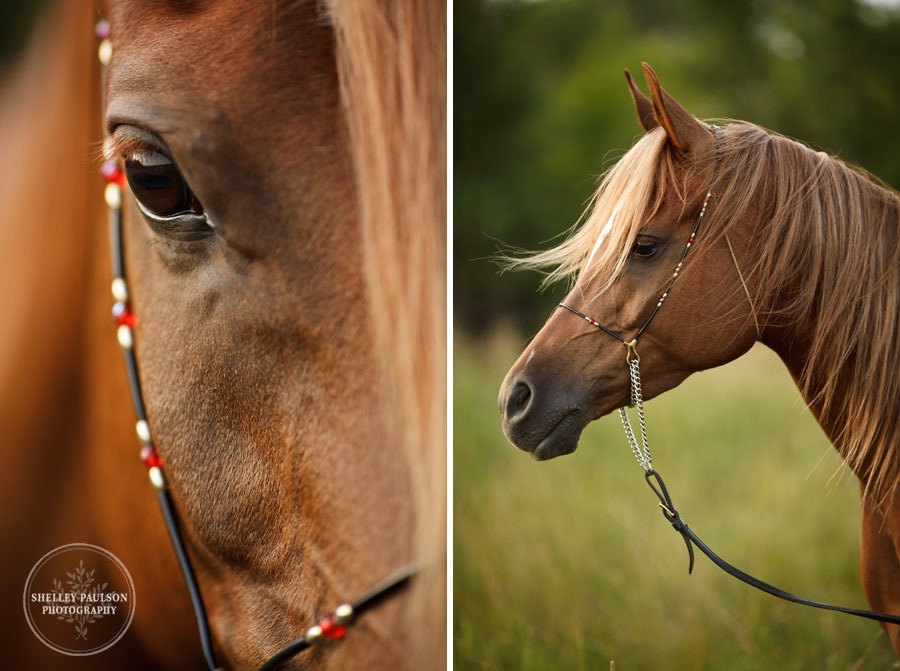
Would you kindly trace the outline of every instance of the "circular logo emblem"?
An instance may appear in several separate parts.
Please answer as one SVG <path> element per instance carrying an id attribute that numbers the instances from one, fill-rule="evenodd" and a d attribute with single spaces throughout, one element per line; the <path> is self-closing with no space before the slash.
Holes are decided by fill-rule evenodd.
<path id="1" fill-rule="evenodd" d="M 47 553 L 35 564 L 27 578 L 23 595 L 23 606 L 26 619 L 32 631 L 44 644 L 60 653 L 75 656 L 85 656 L 99 653 L 111 647 L 124 636 L 132 620 L 135 610 L 135 591 L 132 579 L 125 566 L 115 555 L 101 547 L 89 544 L 76 543 L 62 546 Z"/>

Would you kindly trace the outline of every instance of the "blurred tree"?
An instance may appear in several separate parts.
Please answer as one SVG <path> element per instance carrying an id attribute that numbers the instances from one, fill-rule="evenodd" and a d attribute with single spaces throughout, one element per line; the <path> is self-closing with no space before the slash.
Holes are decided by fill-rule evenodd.
<path id="1" fill-rule="evenodd" d="M 562 294 L 536 296 L 539 278 L 521 273 L 497 277 L 497 267 L 486 260 L 500 244 L 535 249 L 576 223 L 602 171 L 619 157 L 640 133 L 622 75 L 623 66 L 638 72 L 641 60 L 657 69 L 664 86 L 700 118 L 732 117 L 749 120 L 861 165 L 894 186 L 900 184 L 900 163 L 896 162 L 900 139 L 892 131 L 900 104 L 900 61 L 893 55 L 900 40 L 900 11 L 897 0 L 737 0 L 726 4 L 715 0 L 607 0 L 601 4 L 591 0 L 456 0 L 454 7 L 454 183 L 454 304 L 456 326 L 472 331 L 488 328 L 499 320 L 510 321 L 529 333 L 536 328 Z"/>

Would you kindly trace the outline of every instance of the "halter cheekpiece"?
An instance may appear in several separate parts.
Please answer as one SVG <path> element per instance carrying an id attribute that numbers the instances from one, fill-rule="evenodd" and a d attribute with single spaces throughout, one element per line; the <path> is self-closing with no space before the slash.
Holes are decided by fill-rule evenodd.
<path id="1" fill-rule="evenodd" d="M 147 417 L 134 349 L 134 330 L 138 321 L 131 307 L 130 296 L 126 279 L 122 213 L 123 193 L 128 181 L 116 160 L 106 160 L 101 169 L 106 182 L 104 196 L 108 207 L 112 274 L 111 292 L 115 302 L 112 311 L 117 328 L 117 338 L 123 353 L 136 418 L 136 433 L 141 446 L 140 455 L 156 493 L 164 519 L 192 604 L 204 657 L 209 671 L 215 671 L 220 668 L 216 662 L 208 619 L 199 586 L 181 533 L 177 515 L 168 487 L 162 460 L 156 450 Z M 386 578 L 354 601 L 339 605 L 332 613 L 322 617 L 301 636 L 273 654 L 258 671 L 273 671 L 299 653 L 324 640 L 335 640 L 344 637 L 348 629 L 359 617 L 406 588 L 418 571 L 416 564 L 409 564 Z M 101 19 L 96 26 L 96 34 L 100 41 L 98 52 L 105 84 L 105 72 L 112 55 L 110 23 Z"/>
<path id="2" fill-rule="evenodd" d="M 648 477 L 656 475 L 653 470 L 645 423 L 640 372 L 640 357 L 637 351 L 638 341 L 650 325 L 667 299 L 672 288 L 682 272 L 684 264 L 700 230 L 710 202 L 714 195 L 713 188 L 718 180 L 721 157 L 720 127 L 711 125 L 711 130 L 714 135 L 716 144 L 713 176 L 694 226 L 688 238 L 677 265 L 662 294 L 648 317 L 631 340 L 626 340 L 624 336 L 608 328 L 582 312 L 562 302 L 558 305 L 582 318 L 593 326 L 622 343 L 626 349 L 626 361 L 629 371 L 631 393 L 630 398 L 630 405 L 636 409 L 639 421 L 640 441 L 639 445 L 625 407 L 619 410 L 627 440 L 638 463 L 644 470 Z M 693 566 L 693 554 L 689 543 L 688 548 L 691 555 L 691 566 Z"/>

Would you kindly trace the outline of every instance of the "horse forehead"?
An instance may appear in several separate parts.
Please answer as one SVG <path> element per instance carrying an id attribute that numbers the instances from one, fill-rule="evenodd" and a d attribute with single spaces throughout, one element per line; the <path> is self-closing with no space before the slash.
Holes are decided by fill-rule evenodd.
<path id="1" fill-rule="evenodd" d="M 179 163 L 198 182 L 218 190 L 209 201 L 223 201 L 250 198 L 222 192 L 222 185 L 249 178 L 267 181 L 269 197 L 276 199 L 283 210 L 304 211 L 315 197 L 314 187 L 347 190 L 346 137 L 340 132 L 343 116 L 338 85 L 333 33 L 319 2 L 276 2 L 254 3 L 219 0 L 202 4 L 153 2 L 146 0 L 113 0 L 109 12 L 114 50 L 107 81 L 107 119 L 111 126 L 119 122 L 150 129 L 163 137 Z M 264 193 L 256 187 L 244 193 Z"/>
<path id="2" fill-rule="evenodd" d="M 179 94 L 190 97 L 196 107 L 210 105 L 239 114 L 275 117 L 283 105 L 316 96 L 317 84 L 336 81 L 331 28 L 317 3 L 250 3 L 233 0 L 219 0 L 205 3 L 147 2 L 143 0 L 114 0 L 111 10 L 115 51 L 110 83 L 119 88 L 133 88 L 171 97 Z"/>
<path id="3" fill-rule="evenodd" d="M 306 0 L 269 0 L 265 2 L 250 2 L 240 0 L 108 0 L 109 12 L 114 22 L 113 29 L 116 33 L 126 29 L 130 35 L 141 32 L 164 39 L 166 33 L 172 30 L 184 32 L 182 36 L 192 38 L 179 44 L 181 49 L 198 52 L 228 50 L 242 46 L 225 38 L 242 36 L 249 41 L 255 32 L 263 31 L 262 37 L 269 42 L 290 38 L 294 39 L 294 48 L 302 49 L 304 44 L 296 42 L 297 38 L 312 39 L 323 29 L 330 30 L 330 17 L 323 3 Z"/>

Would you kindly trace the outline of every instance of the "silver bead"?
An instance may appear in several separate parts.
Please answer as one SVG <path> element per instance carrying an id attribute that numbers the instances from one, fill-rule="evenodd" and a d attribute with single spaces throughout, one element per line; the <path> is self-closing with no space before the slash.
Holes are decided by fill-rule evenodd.
<path id="1" fill-rule="evenodd" d="M 121 347 L 126 350 L 130 350 L 133 348 L 134 342 L 132 329 L 128 326 L 123 324 L 118 327 L 117 332 L 117 338 Z"/>
<path id="2" fill-rule="evenodd" d="M 161 468 L 157 466 L 149 468 L 148 472 L 149 478 L 154 487 L 158 490 L 162 490 L 166 489 L 166 483 L 165 476 Z"/>
<path id="3" fill-rule="evenodd" d="M 105 200 L 108 206 L 113 209 L 120 209 L 122 204 L 121 188 L 115 183 L 112 182 L 107 184 L 104 192 Z"/>
<path id="4" fill-rule="evenodd" d="M 149 425 L 146 420 L 139 420 L 136 424 L 136 432 L 141 444 L 146 445 L 151 443 L 151 435 Z"/>

